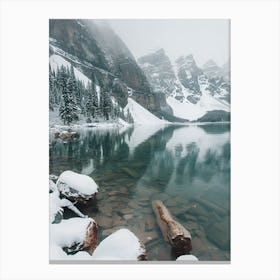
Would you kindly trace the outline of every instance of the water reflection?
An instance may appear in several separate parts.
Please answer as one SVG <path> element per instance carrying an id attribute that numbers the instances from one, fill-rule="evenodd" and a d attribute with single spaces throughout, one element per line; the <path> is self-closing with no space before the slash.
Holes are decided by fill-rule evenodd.
<path id="1" fill-rule="evenodd" d="M 172 259 L 170 252 L 156 224 L 151 205 L 152 199 L 162 199 L 170 211 L 178 221 L 191 230 L 193 238 L 193 252 L 202 260 L 228 260 L 230 239 L 229 233 L 230 219 L 230 137 L 228 125 L 209 125 L 201 126 L 133 127 L 122 131 L 116 130 L 84 129 L 79 131 L 79 138 L 70 142 L 64 142 L 53 137 L 53 132 L 50 132 L 50 173 L 58 175 L 65 170 L 70 169 L 74 171 L 92 176 L 101 187 L 98 199 L 98 211 L 94 205 L 82 210 L 95 218 L 101 226 L 101 238 L 108 235 L 111 231 L 119 227 L 124 226 L 129 228 L 146 243 L 150 260 L 165 260 Z"/>

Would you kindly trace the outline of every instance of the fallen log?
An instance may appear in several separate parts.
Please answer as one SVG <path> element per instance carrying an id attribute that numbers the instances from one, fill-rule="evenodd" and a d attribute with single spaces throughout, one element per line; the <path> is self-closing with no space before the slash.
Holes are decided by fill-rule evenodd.
<path id="1" fill-rule="evenodd" d="M 166 241 L 171 245 L 174 255 L 177 256 L 187 254 L 192 250 L 191 239 L 191 235 L 189 231 L 185 228 L 178 222 L 174 220 L 168 210 L 160 200 L 156 200 L 152 202 L 152 206 L 157 218 L 157 222 L 159 226 Z"/>

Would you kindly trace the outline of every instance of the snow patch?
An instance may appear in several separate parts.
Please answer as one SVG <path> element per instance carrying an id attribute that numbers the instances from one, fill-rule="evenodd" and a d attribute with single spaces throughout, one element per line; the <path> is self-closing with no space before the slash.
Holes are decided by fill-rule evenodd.
<path id="1" fill-rule="evenodd" d="M 49 61 L 50 65 L 52 70 L 54 71 L 58 70 L 56 69 L 62 66 L 62 65 L 69 68 L 70 70 L 71 65 L 72 64 L 59 55 L 55 54 L 54 54 L 50 56 Z M 76 78 L 77 79 L 83 81 L 85 84 L 86 85 L 91 82 L 89 78 L 88 78 L 80 71 L 77 68 L 73 67 L 74 69 L 74 74 Z"/>
<path id="2" fill-rule="evenodd" d="M 183 102 L 179 101 L 173 97 L 169 96 L 166 101 L 168 105 L 172 108 L 174 116 L 191 121 L 192 121 L 196 120 L 204 115 L 209 111 L 218 110 L 223 110 L 229 112 L 229 105 L 216 99 L 208 93 L 204 91 L 199 101 L 195 104 L 192 103 L 188 101 L 187 100 Z"/>

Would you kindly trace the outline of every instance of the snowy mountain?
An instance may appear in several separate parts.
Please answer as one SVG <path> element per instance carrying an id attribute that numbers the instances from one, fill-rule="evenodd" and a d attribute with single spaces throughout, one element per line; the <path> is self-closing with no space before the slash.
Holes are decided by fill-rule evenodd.
<path id="1" fill-rule="evenodd" d="M 172 114 L 177 118 L 192 121 L 229 121 L 230 80 L 229 77 L 229 64 L 226 64 L 222 67 L 218 67 L 214 61 L 210 60 L 201 68 L 198 67 L 193 56 L 194 55 L 182 56 L 177 59 L 173 65 L 162 48 L 156 52 L 142 57 L 138 59 L 138 63 L 144 72 L 154 91 L 164 93 L 166 97 L 167 103 L 172 110 Z"/>
<path id="2" fill-rule="evenodd" d="M 149 123 L 151 115 L 157 120 L 180 121 L 210 120 L 214 121 L 227 120 L 229 115 L 230 78 L 229 63 L 220 68 L 212 61 L 205 64 L 202 68 L 198 67 L 192 55 L 179 57 L 173 64 L 162 48 L 156 52 L 140 58 L 136 61 L 128 48 L 118 35 L 114 32 L 106 21 L 100 20 L 49 20 L 49 55 L 50 73 L 49 77 L 50 89 L 50 117 L 54 119 L 52 123 L 68 124 L 77 122 L 88 123 L 99 121 L 106 121 L 122 119 L 128 122 L 143 123 Z M 135 115 L 134 107 L 141 108 Z M 139 117 L 140 110 L 142 115 L 148 117 Z"/>
<path id="3" fill-rule="evenodd" d="M 129 50 L 123 42 L 105 21 L 97 20 L 50 20 L 49 25 L 50 79 L 50 109 L 55 111 L 57 114 L 63 100 L 61 82 L 57 82 L 62 72 L 62 76 L 73 67 L 73 74 L 71 78 L 79 80 L 82 84 L 77 87 L 81 89 L 71 97 L 72 109 L 76 106 L 77 113 L 72 119 L 84 119 L 92 122 L 96 117 L 95 113 L 91 114 L 92 109 L 87 107 L 93 107 L 103 112 L 104 106 L 107 108 L 108 114 L 100 113 L 98 114 L 108 120 L 112 114 L 114 118 L 118 116 L 122 118 L 123 109 L 127 104 L 129 96 L 150 112 L 161 118 L 162 116 L 161 107 L 167 106 L 165 98 L 161 95 L 153 92 L 146 77 Z M 107 100 L 106 107 L 103 103 L 106 94 L 111 100 Z M 57 69 L 62 66 L 66 69 Z M 98 98 L 98 104 L 94 100 Z"/>

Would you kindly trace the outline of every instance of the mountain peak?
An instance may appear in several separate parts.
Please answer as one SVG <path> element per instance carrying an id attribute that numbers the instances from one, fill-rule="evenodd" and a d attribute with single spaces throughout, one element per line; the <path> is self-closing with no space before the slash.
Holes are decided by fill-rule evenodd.
<path id="1" fill-rule="evenodd" d="M 218 67 L 215 61 L 211 59 L 209 60 L 203 65 L 203 69 L 215 67 Z"/>
<path id="2" fill-rule="evenodd" d="M 164 62 L 168 62 L 166 63 L 170 64 L 170 61 L 163 48 L 161 48 L 156 51 L 152 53 L 146 55 L 139 58 L 138 57 L 138 62 L 139 64 L 150 63 L 154 65 L 158 65 L 163 63 Z"/>
<path id="3" fill-rule="evenodd" d="M 155 53 L 155 54 L 160 55 L 166 55 L 164 50 L 165 49 L 162 48 L 158 49 Z"/>
<path id="4" fill-rule="evenodd" d="M 193 54 L 190 54 L 184 57 L 186 58 L 184 59 L 189 60 L 193 60 L 194 62 L 194 58 Z"/>

